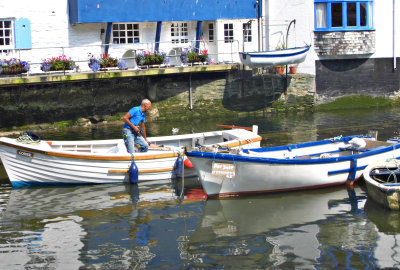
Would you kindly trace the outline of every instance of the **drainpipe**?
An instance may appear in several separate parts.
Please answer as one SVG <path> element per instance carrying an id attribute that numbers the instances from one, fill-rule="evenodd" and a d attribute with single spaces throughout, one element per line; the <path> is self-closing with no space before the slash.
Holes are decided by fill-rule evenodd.
<path id="1" fill-rule="evenodd" d="M 196 40 L 195 49 L 198 54 L 200 52 L 199 48 L 200 48 L 201 30 L 202 26 L 202 21 L 197 21 L 196 36 Z"/>
<path id="2" fill-rule="evenodd" d="M 393 0 L 393 69 L 396 70 L 397 70 L 396 57 L 396 18 L 395 20 L 396 16 L 395 13 L 396 9 L 395 0 Z"/>
<path id="3" fill-rule="evenodd" d="M 107 22 L 107 26 L 105 40 L 104 54 L 107 55 L 108 55 L 108 53 L 110 41 L 111 34 L 112 24 L 110 21 L 108 24 Z"/>
<path id="4" fill-rule="evenodd" d="M 157 24 L 156 32 L 155 43 L 155 51 L 159 51 L 159 45 L 160 41 L 161 31 L 162 22 L 160 21 L 158 21 Z"/>

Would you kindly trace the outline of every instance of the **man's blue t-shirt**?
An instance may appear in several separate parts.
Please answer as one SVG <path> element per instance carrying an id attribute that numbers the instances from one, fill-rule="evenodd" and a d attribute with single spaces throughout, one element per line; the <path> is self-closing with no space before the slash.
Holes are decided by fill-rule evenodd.
<path id="1" fill-rule="evenodd" d="M 129 110 L 129 114 L 131 115 L 130 120 L 132 124 L 136 126 L 141 122 L 145 123 L 145 113 L 141 111 L 141 106 L 137 106 L 135 107 L 134 107 Z M 131 128 L 126 122 L 123 127 L 124 128 Z"/>

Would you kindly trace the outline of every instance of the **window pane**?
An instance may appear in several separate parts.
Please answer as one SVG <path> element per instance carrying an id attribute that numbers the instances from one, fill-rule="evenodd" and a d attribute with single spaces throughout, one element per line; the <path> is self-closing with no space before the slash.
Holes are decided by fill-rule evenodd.
<path id="1" fill-rule="evenodd" d="M 316 4 L 316 27 L 319 28 L 326 28 L 327 26 L 327 7 L 326 3 L 318 3 L 320 4 Z"/>
<path id="2" fill-rule="evenodd" d="M 342 4 L 340 3 L 332 3 L 331 6 L 332 25 L 332 27 L 341 27 L 343 26 L 342 19 Z"/>
<path id="3" fill-rule="evenodd" d="M 367 26 L 367 3 L 360 3 L 360 26 Z"/>
<path id="4" fill-rule="evenodd" d="M 356 5 L 358 4 L 354 3 L 347 3 L 347 26 L 353 27 L 357 26 Z"/>
<path id="5" fill-rule="evenodd" d="M 11 21 L 4 21 L 4 28 L 11 28 Z"/>
<path id="6" fill-rule="evenodd" d="M 127 30 L 132 30 L 133 29 L 133 25 L 131 24 L 127 24 Z"/>

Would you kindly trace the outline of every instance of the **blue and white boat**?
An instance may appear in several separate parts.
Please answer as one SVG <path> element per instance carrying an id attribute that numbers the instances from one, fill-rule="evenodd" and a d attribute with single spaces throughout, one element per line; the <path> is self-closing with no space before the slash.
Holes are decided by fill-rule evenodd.
<path id="1" fill-rule="evenodd" d="M 300 63 L 304 61 L 311 46 L 306 46 L 304 47 L 299 47 L 286 49 L 269 51 L 249 52 L 239 52 L 240 57 L 241 61 L 244 65 L 251 66 L 268 66 L 283 65 L 296 64 Z"/>
<path id="2" fill-rule="evenodd" d="M 345 184 L 348 180 L 350 184 L 361 177 L 363 170 L 371 163 L 375 161 L 390 158 L 400 159 L 400 140 L 376 141 L 373 137 L 361 136 L 349 136 L 347 137 L 339 137 L 320 141 L 281 146 L 244 150 L 238 153 L 237 149 L 223 152 L 214 150 L 198 149 L 188 150 L 186 154 L 198 173 L 203 189 L 209 197 L 220 197 L 251 193 L 262 193 L 312 189 Z"/>

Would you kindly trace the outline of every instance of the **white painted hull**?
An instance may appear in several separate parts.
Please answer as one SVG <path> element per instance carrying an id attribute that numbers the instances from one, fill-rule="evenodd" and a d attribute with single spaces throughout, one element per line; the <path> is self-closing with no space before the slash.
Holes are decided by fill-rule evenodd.
<path id="1" fill-rule="evenodd" d="M 82 141 L 59 142 L 55 141 L 46 142 L 42 141 L 38 144 L 25 144 L 12 139 L 2 137 L 0 141 L 0 156 L 11 183 L 14 187 L 35 184 L 92 184 L 125 183 L 129 182 L 128 170 L 131 164 L 131 157 L 127 152 L 122 140 Z M 194 134 L 149 138 L 154 144 L 165 145 L 162 149 L 154 149 L 144 153 L 138 152 L 134 154 L 135 162 L 139 170 L 139 181 L 170 179 L 175 177 L 174 166 L 179 155 L 184 155 L 184 146 L 200 142 L 204 145 L 217 145 L 237 147 L 241 144 L 245 147 L 259 147 L 261 137 L 250 131 L 235 129 L 236 130 L 220 131 Z M 185 176 L 196 173 L 192 170 L 185 169 Z"/>
<path id="2" fill-rule="evenodd" d="M 400 183 L 390 182 L 379 182 L 375 180 L 371 177 L 371 173 L 375 170 L 396 169 L 397 171 L 400 167 L 400 160 L 388 160 L 384 160 L 375 162 L 371 164 L 365 169 L 363 173 L 363 177 L 365 181 L 367 189 L 368 197 L 379 203 L 387 208 L 394 210 L 400 210 Z M 392 175 L 391 178 L 392 181 L 397 179 L 398 176 Z"/>
<path id="3" fill-rule="evenodd" d="M 355 180 L 361 176 L 363 170 L 367 165 L 376 160 L 396 157 L 400 158 L 400 144 L 394 144 L 379 150 L 371 149 L 363 153 L 353 155 L 345 154 L 337 149 L 345 146 L 344 142 L 340 141 L 333 143 L 328 140 L 326 144 L 307 147 L 296 145 L 290 147 L 294 149 L 288 150 L 289 146 L 277 151 L 268 151 L 275 148 L 264 148 L 265 152 L 253 153 L 238 155 L 214 153 L 194 152 L 187 153 L 188 157 L 198 172 L 202 186 L 207 195 L 213 197 L 231 196 L 246 193 L 264 193 L 319 188 L 344 184 L 350 176 Z M 234 179 L 214 174 L 212 168 L 213 163 L 224 163 L 236 165 Z M 319 158 L 320 154 L 329 152 L 333 156 L 326 158 Z M 308 156 L 308 159 L 293 158 L 288 154 L 299 156 Z M 319 153 L 313 158 L 312 153 Z"/>
<path id="4" fill-rule="evenodd" d="M 302 47 L 298 48 L 294 48 L 281 50 L 270 51 L 254 52 L 239 52 L 241 61 L 244 65 L 251 66 L 268 66 L 283 65 L 296 64 L 300 63 L 304 61 L 306 57 L 310 47 Z"/>

